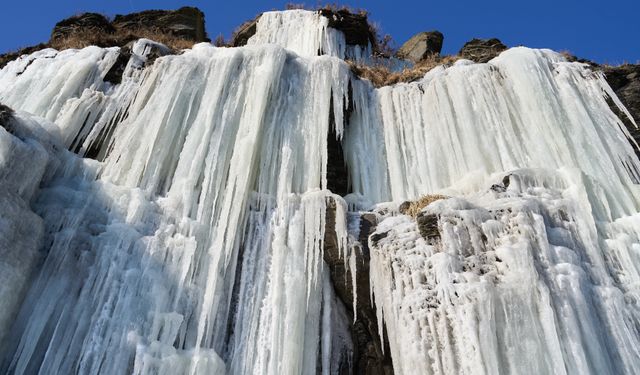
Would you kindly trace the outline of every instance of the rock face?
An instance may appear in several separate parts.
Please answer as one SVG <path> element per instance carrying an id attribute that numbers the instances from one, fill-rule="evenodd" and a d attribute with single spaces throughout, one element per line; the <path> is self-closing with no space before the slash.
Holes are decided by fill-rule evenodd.
<path id="1" fill-rule="evenodd" d="M 440 31 L 430 31 L 428 32 L 422 32 L 415 35 L 402 45 L 396 54 L 400 58 L 406 59 L 417 62 L 429 56 L 439 54 L 442 48 L 444 36 Z"/>
<path id="2" fill-rule="evenodd" d="M 9 107 L 0 103 L 0 127 L 4 127 L 6 129 L 11 133 L 10 129 L 7 129 L 8 124 L 13 115 L 13 110 Z"/>
<path id="3" fill-rule="evenodd" d="M 252 20 L 248 21 L 244 23 L 236 29 L 232 37 L 231 46 L 236 47 L 242 46 L 246 45 L 249 39 L 256 33 L 257 29 L 257 23 L 260 17 L 260 15 Z"/>
<path id="4" fill-rule="evenodd" d="M 183 7 L 175 11 L 159 10 L 152 10 L 124 15 L 117 15 L 112 22 L 113 27 L 117 30 L 130 30 L 134 31 L 138 28 L 159 30 L 160 32 L 167 33 L 188 40 L 199 42 L 209 41 L 205 29 L 204 15 L 198 8 L 192 7 Z"/>
<path id="5" fill-rule="evenodd" d="M 495 57 L 508 48 L 501 41 L 495 38 L 489 39 L 475 39 L 475 38 L 464 44 L 464 45 L 458 54 L 463 58 L 471 60 L 480 63 L 485 63 Z"/>
<path id="6" fill-rule="evenodd" d="M 319 9 L 320 14 L 329 19 L 329 26 L 344 33 L 346 42 L 349 45 L 359 45 L 366 47 L 369 42 L 373 46 L 375 46 L 376 40 L 375 36 L 368 23 L 367 15 L 363 13 L 353 13 L 346 9 L 335 10 L 327 8 Z"/>
<path id="7" fill-rule="evenodd" d="M 125 15 L 117 15 L 112 22 L 103 15 L 96 13 L 85 13 L 62 20 L 55 25 L 48 42 L 0 55 L 0 68 L 24 54 L 28 54 L 49 47 L 61 50 L 69 48 L 81 48 L 91 45 L 102 47 L 124 46 L 131 42 L 141 38 L 148 38 L 164 44 L 174 49 L 188 48 L 195 43 L 209 41 L 205 29 L 204 15 L 199 9 L 192 7 L 184 7 L 177 10 L 153 10 Z"/>
<path id="8" fill-rule="evenodd" d="M 606 77 L 607 81 L 612 88 L 631 114 L 636 122 L 640 121 L 640 65 L 626 64 L 614 67 L 606 66 L 601 68 Z M 640 131 L 631 125 L 630 131 L 638 143 L 640 140 Z M 620 118 L 624 120 L 626 116 L 621 115 Z"/>
<path id="9" fill-rule="evenodd" d="M 369 267 L 370 257 L 368 243 L 368 237 L 375 231 L 376 223 L 376 215 L 372 213 L 366 213 L 361 216 L 359 241 L 362 246 L 354 248 L 356 259 L 356 301 L 357 316 L 355 321 L 351 326 L 351 333 L 354 346 L 352 365 L 353 374 L 360 375 L 393 375 L 393 369 L 387 342 L 381 344 L 376 315 L 376 310 L 371 301 L 370 294 Z M 324 244 L 324 259 L 329 268 L 336 294 L 345 305 L 348 311 L 353 311 L 354 298 L 351 271 L 345 267 L 345 263 L 339 251 L 337 238 L 335 230 L 335 222 L 336 202 L 330 198 L 327 202 L 326 225 Z M 384 353 L 381 345 L 385 346 Z"/>
<path id="10" fill-rule="evenodd" d="M 116 31 L 108 19 L 104 15 L 96 13 L 85 13 L 68 18 L 59 22 L 55 25 L 51 35 L 51 41 L 59 40 L 70 37 L 81 32 L 90 32 L 96 34 L 112 34 Z"/>

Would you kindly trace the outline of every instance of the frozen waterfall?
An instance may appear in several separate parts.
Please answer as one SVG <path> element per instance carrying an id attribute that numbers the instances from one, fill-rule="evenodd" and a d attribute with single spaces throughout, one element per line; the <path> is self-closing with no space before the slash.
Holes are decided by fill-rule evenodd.
<path id="1" fill-rule="evenodd" d="M 335 233 L 346 268 L 354 270 L 355 230 L 348 218 L 369 210 L 379 218 L 376 232 L 369 239 L 372 291 L 381 335 L 388 340 L 395 374 L 633 374 L 640 365 L 640 168 L 629 133 L 609 107 L 608 98 L 631 118 L 601 75 L 550 50 L 511 48 L 485 65 L 463 60 L 431 70 L 422 80 L 377 89 L 352 74 L 344 58 L 366 61 L 370 50 L 346 45 L 344 35 L 314 11 L 265 12 L 247 46 L 221 49 L 204 43 L 175 55 L 151 40 L 136 41 L 119 84 L 104 80 L 121 52 L 118 47 L 59 51 L 48 49 L 20 57 L 0 70 L 0 101 L 17 111 L 0 129 L 0 372 L 11 374 L 345 374 L 354 348 L 348 328 L 353 318 L 336 296 L 323 256 L 328 202 L 335 201 Z M 328 190 L 329 137 L 336 137 L 343 147 L 351 189 L 343 198 Z M 430 204 L 415 219 L 397 212 L 399 203 L 435 192 L 451 197 Z M 165 56 L 149 59 L 152 49 Z"/>

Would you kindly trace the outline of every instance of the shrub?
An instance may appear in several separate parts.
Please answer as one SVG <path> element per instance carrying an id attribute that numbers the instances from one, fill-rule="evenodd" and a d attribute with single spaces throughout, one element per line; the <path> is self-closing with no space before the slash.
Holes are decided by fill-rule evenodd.
<path id="1" fill-rule="evenodd" d="M 414 218 L 420 213 L 423 208 L 436 201 L 449 198 L 449 197 L 443 195 L 435 194 L 431 194 L 429 195 L 425 195 L 421 197 L 417 200 L 408 202 L 408 207 L 401 210 L 403 214 L 410 216 Z"/>
<path id="2" fill-rule="evenodd" d="M 372 65 L 364 65 L 358 64 L 352 61 L 348 61 L 352 72 L 361 78 L 367 79 L 376 87 L 391 85 L 402 82 L 411 82 L 421 79 L 429 71 L 435 67 L 441 65 L 451 65 L 461 57 L 454 55 L 444 56 L 436 55 L 432 55 L 417 63 L 412 67 L 403 69 L 402 71 L 396 72 L 391 71 L 387 66 L 382 64 Z"/>

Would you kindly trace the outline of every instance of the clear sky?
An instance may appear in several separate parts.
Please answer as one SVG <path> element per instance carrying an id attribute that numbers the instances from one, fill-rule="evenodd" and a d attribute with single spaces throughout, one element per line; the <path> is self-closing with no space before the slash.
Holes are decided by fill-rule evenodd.
<path id="1" fill-rule="evenodd" d="M 371 19 L 379 25 L 384 33 L 391 34 L 398 46 L 416 32 L 438 29 L 445 35 L 443 53 L 456 53 L 465 41 L 475 38 L 497 37 L 509 46 L 522 45 L 560 50 L 567 50 L 578 56 L 605 63 L 640 62 L 640 0 L 487 0 L 473 1 L 451 0 L 404 0 L 366 1 L 349 0 L 338 3 L 368 10 Z M 231 1 L 211 0 L 205 1 L 165 0 L 5 0 L 0 11 L 0 53 L 48 40 L 50 31 L 56 22 L 73 14 L 88 11 L 99 12 L 110 16 L 148 9 L 174 9 L 184 5 L 198 6 L 205 14 L 209 36 L 213 39 L 220 33 L 228 37 L 237 25 L 263 11 L 281 9 L 289 2 L 317 5 L 316 1 L 235 0 Z"/>

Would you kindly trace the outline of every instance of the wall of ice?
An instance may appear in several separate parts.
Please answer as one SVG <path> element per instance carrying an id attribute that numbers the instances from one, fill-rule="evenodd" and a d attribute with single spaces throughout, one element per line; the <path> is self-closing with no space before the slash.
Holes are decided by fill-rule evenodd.
<path id="1" fill-rule="evenodd" d="M 632 373 L 640 365 L 637 297 L 639 236 L 638 162 L 621 122 L 607 106 L 606 95 L 619 103 L 601 76 L 550 51 L 515 47 L 487 64 L 464 62 L 432 70 L 422 81 L 377 89 L 350 74 L 343 36 L 313 11 L 265 12 L 246 48 L 216 48 L 206 44 L 146 63 L 149 50 L 163 47 L 145 39 L 135 43 L 120 84 L 104 82 L 120 49 L 44 50 L 18 59 L 0 70 L 0 101 L 18 110 L 10 128 L 0 128 L 0 239 L 1 251 L 0 372 L 16 374 L 222 374 L 341 373 L 353 350 L 348 329 L 350 316 L 336 297 L 322 258 L 327 199 L 335 199 L 338 243 L 347 257 L 347 210 L 356 211 L 437 192 L 457 197 L 427 206 L 440 235 L 434 239 L 421 237 L 418 223 L 386 204 L 376 209 L 381 221 L 371 246 L 373 294 L 383 335 L 389 339 L 395 373 Z M 343 199 L 327 190 L 328 138 L 335 133 L 344 150 L 352 192 Z M 510 174 L 508 187 L 498 182 Z"/>
<path id="2" fill-rule="evenodd" d="M 272 44 L 277 44 L 301 56 L 310 57 L 322 55 L 328 55 L 343 59 L 347 58 L 356 61 L 368 61 L 371 56 L 371 44 L 365 47 L 357 45 L 348 45 L 342 32 L 333 28 L 329 27 L 329 19 L 317 12 L 302 10 L 264 12 L 260 17 L 256 26 L 256 34 L 249 38 L 247 45 Z"/>

